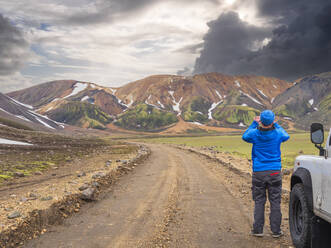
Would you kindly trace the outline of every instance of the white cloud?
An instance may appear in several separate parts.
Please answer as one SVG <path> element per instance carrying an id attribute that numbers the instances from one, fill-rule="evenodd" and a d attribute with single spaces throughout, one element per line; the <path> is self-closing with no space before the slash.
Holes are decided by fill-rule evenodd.
<path id="1" fill-rule="evenodd" d="M 89 0 L 73 1 L 48 0 L 10 1 L 0 0 L 1 11 L 26 32 L 29 41 L 35 54 L 21 74 L 9 78 L 8 81 L 21 88 L 29 84 L 38 83 L 58 79 L 74 79 L 94 82 L 109 86 L 117 86 L 153 74 L 175 74 L 179 70 L 185 67 L 192 68 L 198 54 L 185 52 L 183 48 L 201 44 L 204 35 L 208 29 L 207 22 L 215 19 L 226 8 L 235 7 L 237 3 L 232 0 L 225 3 L 216 5 L 214 1 L 160 1 L 136 13 L 114 15 L 115 21 L 109 19 L 89 25 L 70 25 L 65 22 L 70 17 L 84 12 L 94 14 L 98 12 L 103 1 L 97 0 L 93 1 Z M 27 82 L 22 84 L 14 83 L 15 79 Z M 14 88 L 7 82 L 6 91 Z"/>

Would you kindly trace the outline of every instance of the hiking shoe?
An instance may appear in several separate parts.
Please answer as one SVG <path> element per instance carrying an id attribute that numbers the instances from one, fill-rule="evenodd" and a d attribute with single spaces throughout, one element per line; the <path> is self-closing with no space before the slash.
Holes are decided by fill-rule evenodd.
<path id="1" fill-rule="evenodd" d="M 259 237 L 263 237 L 264 236 L 263 232 L 257 232 L 253 230 L 251 230 L 250 235 L 252 236 Z"/>
<path id="2" fill-rule="evenodd" d="M 281 231 L 277 233 L 272 233 L 272 237 L 275 238 L 279 238 L 285 234 Z"/>

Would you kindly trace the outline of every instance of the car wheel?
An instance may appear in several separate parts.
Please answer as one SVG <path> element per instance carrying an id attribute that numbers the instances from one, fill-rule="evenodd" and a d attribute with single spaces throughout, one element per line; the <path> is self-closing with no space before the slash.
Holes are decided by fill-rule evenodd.
<path id="1" fill-rule="evenodd" d="M 308 197 L 305 193 L 303 184 L 298 183 L 294 186 L 291 191 L 290 197 L 289 214 L 289 219 L 290 231 L 293 243 L 296 248 L 307 248 L 311 247 L 311 229 L 313 213 L 308 204 Z"/>

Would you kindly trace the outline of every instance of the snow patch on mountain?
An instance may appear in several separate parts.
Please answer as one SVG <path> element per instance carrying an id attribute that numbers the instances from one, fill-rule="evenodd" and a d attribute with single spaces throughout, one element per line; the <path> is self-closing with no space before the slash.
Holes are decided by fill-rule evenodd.
<path id="1" fill-rule="evenodd" d="M 150 98 L 151 100 L 152 95 L 148 95 L 150 96 L 145 100 L 145 104 L 152 106 L 158 109 L 160 109 L 160 107 L 149 102 Z"/>
<path id="2" fill-rule="evenodd" d="M 130 95 L 130 101 L 128 105 L 126 106 L 131 107 L 132 106 L 134 102 L 133 97 L 134 96 Z"/>
<path id="3" fill-rule="evenodd" d="M 314 103 L 314 99 L 310 99 L 309 102 L 310 105 L 312 106 Z"/>
<path id="4" fill-rule="evenodd" d="M 23 116 L 19 115 L 16 115 L 16 117 L 21 119 L 25 121 L 32 122 L 32 121 Z"/>
<path id="5" fill-rule="evenodd" d="M 157 101 L 158 103 L 161 107 L 162 108 L 164 109 L 165 107 L 159 100 Z"/>
<path id="6" fill-rule="evenodd" d="M 181 114 L 180 105 L 180 104 L 183 99 L 183 98 L 182 96 L 178 102 L 175 99 L 174 95 L 174 91 L 169 91 L 167 92 L 171 95 L 174 105 L 172 106 L 174 111 L 177 112 L 178 112 L 178 113 L 177 117 L 178 116 Z"/>
<path id="7" fill-rule="evenodd" d="M 218 95 L 220 99 L 224 99 L 223 98 L 220 93 L 216 90 L 215 91 L 217 95 Z M 224 97 L 225 97 L 225 96 L 224 95 Z"/>
<path id="8" fill-rule="evenodd" d="M 124 112 L 129 108 L 128 105 L 123 102 L 122 101 L 122 100 L 118 98 L 114 95 L 117 100 L 119 104 L 127 108 L 122 111 Z"/>
<path id="9" fill-rule="evenodd" d="M 8 96 L 7 97 L 16 104 L 23 106 L 30 109 L 33 109 L 33 106 L 26 104 L 20 102 Z"/>
<path id="10" fill-rule="evenodd" d="M 0 144 L 13 145 L 22 145 L 27 146 L 34 145 L 29 143 L 23 142 L 12 140 L 1 138 L 0 139 Z"/>
<path id="11" fill-rule="evenodd" d="M 116 89 L 108 88 L 112 91 L 113 96 L 116 92 L 118 90 Z"/>
<path id="12" fill-rule="evenodd" d="M 237 80 L 235 80 L 235 83 L 237 87 L 241 87 L 241 85 L 239 81 Z"/>
<path id="13" fill-rule="evenodd" d="M 0 109 L 0 110 L 10 115 L 14 115 L 1 108 Z"/>
<path id="14" fill-rule="evenodd" d="M 244 103 L 242 104 L 240 105 L 242 106 L 248 106 L 248 105 Z"/>
<path id="15" fill-rule="evenodd" d="M 202 126 L 204 125 L 198 122 L 189 122 L 189 123 L 200 126 Z"/>
<path id="16" fill-rule="evenodd" d="M 253 101 L 261 105 L 263 105 L 263 104 L 253 97 L 246 93 L 245 93 L 240 90 L 240 93 L 246 96 L 252 100 Z"/>
<path id="17" fill-rule="evenodd" d="M 265 93 L 261 90 L 257 89 L 261 95 L 262 95 L 266 98 L 268 98 L 268 96 L 264 94 Z"/>
<path id="18" fill-rule="evenodd" d="M 68 98 L 77 94 L 85 90 L 88 86 L 88 84 L 86 83 L 76 83 L 74 86 L 74 88 L 72 92 L 68 95 L 63 98 L 64 99 Z"/>
<path id="19" fill-rule="evenodd" d="M 273 86 L 276 90 L 278 87 L 274 84 L 273 85 Z"/>
<path id="20" fill-rule="evenodd" d="M 82 102 L 88 100 L 89 98 L 89 96 L 84 96 L 81 100 Z"/>
<path id="21" fill-rule="evenodd" d="M 223 102 L 221 94 L 216 90 L 215 91 L 218 96 L 219 96 L 220 100 L 219 102 L 213 103 L 209 109 L 208 110 L 208 119 L 212 120 L 213 119 L 212 115 L 212 111 L 221 103 Z M 225 95 L 224 97 L 226 97 Z"/>
<path id="22" fill-rule="evenodd" d="M 43 118 L 62 127 L 63 128 L 64 128 L 63 123 L 60 123 L 55 121 L 51 119 L 47 116 L 42 115 L 30 110 L 29 109 L 29 113 L 32 114 L 35 119 L 42 124 L 47 127 L 52 129 L 56 129 L 54 128 L 47 123 L 43 121 L 40 118 Z M 39 119 L 38 117 L 39 117 L 40 117 Z"/>
<path id="23" fill-rule="evenodd" d="M 46 127 L 52 129 L 56 129 L 54 128 L 45 122 L 43 121 L 39 118 L 35 116 L 35 119 L 39 122 Z"/>

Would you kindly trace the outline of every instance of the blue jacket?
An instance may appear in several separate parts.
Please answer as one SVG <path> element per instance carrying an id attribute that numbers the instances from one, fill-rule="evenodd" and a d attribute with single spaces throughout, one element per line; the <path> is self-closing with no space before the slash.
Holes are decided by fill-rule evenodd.
<path id="1" fill-rule="evenodd" d="M 254 121 L 253 122 L 243 135 L 242 138 L 245 141 L 253 144 L 252 151 L 253 171 L 255 172 L 259 171 L 276 170 L 281 170 L 281 151 L 280 149 L 281 143 L 287 141 L 290 137 L 284 129 L 277 123 L 274 124 L 274 129 L 267 131 L 263 131 L 258 129 L 258 122 Z"/>

